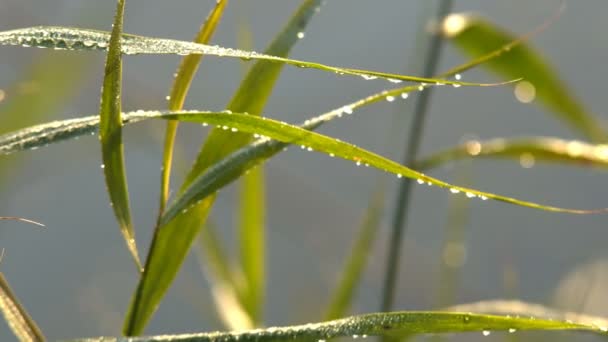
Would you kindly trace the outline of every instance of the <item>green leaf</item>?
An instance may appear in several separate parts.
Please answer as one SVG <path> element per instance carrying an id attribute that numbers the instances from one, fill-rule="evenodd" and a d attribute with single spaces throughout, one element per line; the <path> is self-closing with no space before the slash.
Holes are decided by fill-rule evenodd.
<path id="1" fill-rule="evenodd" d="M 579 133 L 594 141 L 606 141 L 607 134 L 595 117 L 589 113 L 563 81 L 559 77 L 557 72 L 547 63 L 545 58 L 528 44 L 521 44 L 511 47 L 508 52 L 490 60 L 483 66 L 506 79 L 521 78 L 525 80 L 516 85 L 516 93 L 520 92 L 530 100 L 535 98 L 564 122 Z M 452 14 L 445 19 L 442 25 L 443 34 L 451 40 L 455 46 L 471 57 L 478 57 L 516 40 L 516 37 L 493 24 L 479 17 L 465 14 Z"/>
<path id="2" fill-rule="evenodd" d="M 19 341 L 46 341 L 42 333 L 35 322 L 29 315 L 25 309 L 20 303 L 10 287 L 2 272 L 0 272 L 0 310 L 10 328 Z"/>
<path id="3" fill-rule="evenodd" d="M 105 74 L 102 88 L 99 131 L 102 150 L 103 170 L 111 204 L 128 248 L 139 270 L 143 269 L 139 258 L 135 240 L 135 235 L 131 219 L 123 151 L 122 136 L 121 99 L 122 66 L 121 39 L 125 0 L 118 0 L 116 13 L 109 45 L 105 67 Z"/>
<path id="4" fill-rule="evenodd" d="M 384 198 L 385 194 L 380 185 L 378 190 L 371 200 L 366 211 L 360 230 L 344 269 L 338 285 L 331 299 L 324 317 L 325 320 L 331 320 L 340 318 L 346 316 L 351 305 L 357 287 L 359 283 L 377 234 L 384 206 Z"/>
<path id="5" fill-rule="evenodd" d="M 215 197 L 211 196 L 199 204 L 188 213 L 184 213 L 171 223 L 160 218 L 146 262 L 146 269 L 138 285 L 128 312 L 123 329 L 124 334 L 130 336 L 140 334 L 175 277 L 195 237 L 202 227 L 214 202 Z M 250 70 L 227 107 L 230 110 L 251 114 L 251 116 L 261 115 L 262 110 L 282 69 L 283 63 L 270 63 L 270 61 L 285 60 L 281 57 L 262 57 Z M 206 142 L 203 146 L 181 188 L 180 193 L 189 186 L 192 181 L 208 167 L 235 150 L 247 144 L 251 138 L 250 134 L 236 134 L 218 129 L 214 129 L 210 133 Z M 321 0 L 305 0 L 287 24 L 266 50 L 267 54 L 282 56 L 286 55 L 298 40 L 298 32 L 304 29 L 320 5 Z M 222 54 L 232 51 L 219 48 Z M 248 58 L 259 54 L 246 53 Z M 199 45 L 207 49 L 211 47 Z"/>
<path id="6" fill-rule="evenodd" d="M 248 312 L 245 311 L 242 304 L 243 300 L 239 292 L 239 284 L 242 277 L 237 277 L 237 273 L 233 271 L 226 253 L 225 253 L 222 242 L 218 237 L 216 232 L 216 228 L 208 219 L 197 240 L 198 246 L 197 253 L 199 264 L 203 273 L 209 281 L 216 308 L 221 319 L 229 330 L 245 330 L 254 328 L 254 324 Z"/>
<path id="7" fill-rule="evenodd" d="M 265 284 L 265 214 L 266 210 L 265 201 L 265 184 L 262 164 L 248 171 L 243 177 L 241 193 L 239 232 L 240 250 L 240 261 L 244 274 L 244 284 L 243 305 L 256 327 L 262 323 L 262 311 L 264 302 Z"/>
<path id="8" fill-rule="evenodd" d="M 280 57 L 279 53 L 272 55 L 221 47 L 176 40 L 147 37 L 128 34 L 123 34 L 121 42 L 123 54 L 173 54 L 184 55 L 195 54 L 210 55 L 222 57 L 239 58 L 245 60 L 259 60 L 282 64 L 287 64 L 303 68 L 316 69 L 341 75 L 350 75 L 359 76 L 365 79 L 383 79 L 395 83 L 406 81 L 425 83 L 476 86 L 492 86 L 497 84 L 488 84 L 454 81 L 437 78 L 429 78 L 403 75 L 367 70 L 337 67 L 323 64 Z M 110 36 L 108 32 L 79 28 L 48 26 L 33 27 L 0 32 L 0 45 L 14 45 L 28 47 L 40 47 L 73 50 L 107 50 Z"/>
<path id="9" fill-rule="evenodd" d="M 203 56 L 201 55 L 188 55 L 183 58 L 178 68 L 169 97 L 169 109 L 173 111 L 182 109 L 190 86 Z M 169 194 L 171 169 L 172 169 L 173 152 L 177 130 L 178 122 L 175 121 L 167 123 L 165 138 L 161 176 L 159 214 L 159 218 L 164 210 Z M 219 23 L 228 0 L 219 0 L 203 24 L 193 42 L 204 44 L 208 43 L 214 33 L 216 28 Z"/>
<path id="10" fill-rule="evenodd" d="M 514 159 L 523 163 L 544 162 L 591 167 L 608 168 L 608 145 L 596 145 L 574 140 L 566 140 L 548 137 L 537 137 L 533 138 L 496 138 L 485 141 L 479 141 L 473 140 L 452 148 L 437 152 L 420 160 L 416 164 L 418 169 L 428 170 L 459 159 L 470 158 L 495 158 Z"/>
<path id="11" fill-rule="evenodd" d="M 78 340 L 84 342 L 102 341 L 107 342 L 148 342 L 157 341 L 190 342 L 233 341 L 246 342 L 313 341 L 326 340 L 340 337 L 381 336 L 399 337 L 414 334 L 442 333 L 481 332 L 485 335 L 495 331 L 514 332 L 528 330 L 540 330 L 577 331 L 590 332 L 602 336 L 606 335 L 606 328 L 595 325 L 589 322 L 571 322 L 519 317 L 446 312 L 394 312 L 392 313 L 375 313 L 351 317 L 327 322 L 285 327 L 277 327 L 240 332 L 220 332 L 167 336 L 132 338 L 98 338 Z"/>

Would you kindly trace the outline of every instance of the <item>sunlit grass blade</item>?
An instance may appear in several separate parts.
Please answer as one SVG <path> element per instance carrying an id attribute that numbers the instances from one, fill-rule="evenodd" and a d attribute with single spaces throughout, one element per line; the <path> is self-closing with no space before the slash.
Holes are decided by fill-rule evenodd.
<path id="1" fill-rule="evenodd" d="M 531 138 L 496 138 L 485 141 L 472 140 L 458 146 L 434 153 L 422 159 L 416 163 L 417 168 L 423 170 L 429 170 L 459 159 L 476 158 L 495 158 L 512 159 L 524 164 L 528 164 L 536 162 L 546 162 L 567 165 L 575 165 L 587 167 L 608 168 L 608 145 L 601 144 L 597 145 L 575 140 L 569 140 L 547 137 L 533 137 Z"/>
<path id="2" fill-rule="evenodd" d="M 434 83 L 473 86 L 491 86 L 497 84 L 491 84 L 455 81 L 438 78 L 430 78 L 404 75 L 368 70 L 337 67 L 318 63 L 285 58 L 278 53 L 272 55 L 268 53 L 264 54 L 255 52 L 169 39 L 154 38 L 128 34 L 123 34 L 122 45 L 122 51 L 126 54 L 175 54 L 182 55 L 197 54 L 236 58 L 247 60 L 258 60 L 291 65 L 303 68 L 316 69 L 341 75 L 348 75 L 359 76 L 365 79 L 383 79 L 395 83 L 405 81 L 421 83 Z M 79 50 L 107 50 L 110 35 L 108 32 L 79 28 L 48 26 L 40 26 L 0 32 L 0 45 L 13 45 L 29 47 L 42 47 L 58 49 Z"/>
<path id="3" fill-rule="evenodd" d="M 457 312 L 467 312 L 486 313 L 503 315 L 524 316 L 528 317 L 530 316 L 550 320 L 557 320 L 593 326 L 603 332 L 608 332 L 608 318 L 580 313 L 559 310 L 535 303 L 525 302 L 517 300 L 502 300 L 491 300 L 460 304 L 448 307 L 445 310 Z"/>
<path id="4" fill-rule="evenodd" d="M 2 272 L 0 272 L 0 309 L 9 327 L 12 331 L 19 341 L 23 341 L 42 342 L 46 340 L 41 331 L 14 294 Z"/>
<path id="5" fill-rule="evenodd" d="M 567 86 L 559 77 L 557 72 L 540 53 L 536 51 L 528 44 L 519 44 L 510 48 L 508 52 L 488 61 L 484 66 L 506 79 L 521 78 L 525 79 L 515 85 L 515 94 L 521 101 L 528 102 L 536 99 L 577 132 L 588 138 L 597 142 L 606 140 L 607 136 L 599 121 L 588 111 Z M 478 16 L 463 14 L 452 14 L 445 19 L 442 26 L 443 34 L 447 37 L 460 49 L 469 56 L 476 57 L 487 53 L 511 42 L 517 40 L 515 36 Z"/>
<path id="6" fill-rule="evenodd" d="M 203 55 L 188 55 L 183 58 L 178 68 L 169 97 L 169 109 L 173 111 L 182 109 L 191 83 L 195 75 Z M 178 122 L 167 122 L 161 172 L 160 201 L 159 206 L 159 218 L 164 210 L 169 194 L 170 180 L 172 165 L 174 144 L 178 126 Z M 195 43 L 207 44 L 213 35 L 218 24 L 219 24 L 228 0 L 219 0 L 208 16 L 194 40 Z"/>
<path id="7" fill-rule="evenodd" d="M 245 280 L 244 285 L 243 304 L 256 326 L 261 324 L 265 290 L 265 219 L 266 207 L 264 170 L 263 165 L 259 166 L 250 170 L 243 178 L 241 193 L 239 232 L 240 256 L 240 262 Z"/>
<path id="8" fill-rule="evenodd" d="M 171 284 L 193 241 L 203 225 L 216 196 L 211 196 L 187 212 L 182 212 L 173 223 L 160 218 L 146 262 L 146 269 L 137 287 L 124 324 L 123 333 L 129 336 L 140 334 Z M 251 114 L 246 116 L 259 116 L 271 92 L 284 64 L 271 62 L 273 58 L 262 58 L 251 68 L 228 105 L 228 110 Z M 213 129 L 201 149 L 181 188 L 180 193 L 189 186 L 192 181 L 208 167 L 235 150 L 247 144 L 251 139 L 251 134 L 229 132 L 219 129 Z M 320 5 L 322 0 L 304 0 L 285 27 L 267 48 L 266 53 L 285 57 L 299 39 L 298 35 L 306 26 Z M 222 55 L 229 50 L 221 50 Z M 251 53 L 246 57 L 251 59 Z"/>
<path id="9" fill-rule="evenodd" d="M 363 272 L 367 264 L 368 257 L 371 252 L 379 227 L 383 208 L 384 210 L 384 196 L 383 185 L 378 185 L 379 189 L 372 198 L 365 213 L 361 227 L 346 263 L 337 287 L 332 295 L 324 317 L 325 320 L 332 320 L 345 317 L 352 304 L 357 288 L 360 283 Z"/>
<path id="10" fill-rule="evenodd" d="M 130 338 L 102 338 L 84 339 L 78 341 L 131 342 L 171 341 L 176 342 L 201 342 L 224 341 L 229 342 L 304 341 L 327 340 L 340 337 L 350 337 L 385 336 L 398 337 L 416 334 L 475 332 L 485 335 L 499 331 L 508 332 L 545 330 L 589 332 L 606 337 L 605 329 L 591 323 L 575 323 L 564 321 L 548 320 L 531 317 L 520 317 L 448 312 L 414 312 L 374 313 L 325 322 L 285 327 L 276 327 L 240 332 L 218 332 L 169 336 Z"/>
<path id="11" fill-rule="evenodd" d="M 134 231 L 131 219 L 123 151 L 122 136 L 121 101 L 122 66 L 121 39 L 125 0 L 118 0 L 116 12 L 105 65 L 105 74 L 102 88 L 99 131 L 102 150 L 103 170 L 111 204 L 128 248 L 139 270 L 142 269 L 136 245 Z"/>
<path id="12" fill-rule="evenodd" d="M 209 280 L 216 308 L 221 319 L 229 330 L 245 330 L 254 328 L 254 323 L 248 312 L 242 307 L 243 300 L 239 293 L 239 283 L 242 283 L 235 274 L 229 262 L 229 258 L 224 250 L 223 245 L 216 233 L 216 227 L 208 221 L 201 231 L 197 240 L 199 248 L 196 249 L 197 254 L 202 271 Z"/>

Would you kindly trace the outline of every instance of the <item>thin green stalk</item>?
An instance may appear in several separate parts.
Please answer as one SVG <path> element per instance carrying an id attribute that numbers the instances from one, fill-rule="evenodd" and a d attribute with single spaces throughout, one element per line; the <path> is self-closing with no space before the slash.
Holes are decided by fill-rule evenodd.
<path id="1" fill-rule="evenodd" d="M 412 182 L 407 178 L 400 182 L 395 209 L 392 221 L 392 230 L 388 248 L 384 283 L 382 297 L 381 311 L 385 312 L 391 310 L 393 306 L 401 249 L 401 243 L 405 230 L 406 215 L 409 205 L 411 188 Z M 403 160 L 405 165 L 412 165 L 416 159 L 423 132 L 426 114 L 430 97 L 432 93 L 432 88 L 428 88 L 417 96 L 413 119 L 408 136 L 407 147 Z M 442 39 L 440 35 L 436 34 L 430 39 L 426 56 L 427 56 L 423 74 L 426 75 L 433 75 L 436 71 L 441 51 Z M 437 18 L 441 18 L 447 15 L 451 11 L 452 5 L 452 0 L 440 0 L 437 13 Z"/>

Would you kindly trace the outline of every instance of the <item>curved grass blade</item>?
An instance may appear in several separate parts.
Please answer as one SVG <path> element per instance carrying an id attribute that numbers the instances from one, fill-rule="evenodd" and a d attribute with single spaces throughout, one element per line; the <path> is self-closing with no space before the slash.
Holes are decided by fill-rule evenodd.
<path id="1" fill-rule="evenodd" d="M 166 221 L 160 218 L 146 262 L 146 269 L 137 287 L 124 324 L 123 331 L 125 335 L 130 336 L 140 334 L 171 284 L 193 241 L 203 225 L 213 204 L 215 197 L 211 196 L 203 202 L 197 205 L 189 212 L 182 213 L 175 221 L 165 226 Z M 259 116 L 284 65 L 279 63 L 272 63 L 261 58 L 250 70 L 228 105 L 228 109 L 237 112 L 249 113 L 253 116 Z M 227 132 L 220 129 L 213 129 L 209 135 L 181 188 L 180 193 L 200 174 L 209 166 L 223 158 L 228 154 L 250 142 L 251 134 Z M 266 50 L 267 54 L 286 56 L 298 40 L 298 33 L 304 29 L 320 5 L 322 0 L 304 0 L 285 27 L 277 36 Z M 261 303 L 260 299 L 252 299 L 248 303 Z M 251 293 L 257 297 L 261 297 L 260 293 Z M 253 317 L 252 311 L 248 314 Z M 250 306 L 245 305 L 245 310 Z"/>
<path id="2" fill-rule="evenodd" d="M 345 267 L 338 285 L 332 297 L 323 320 L 332 320 L 345 317 L 351 305 L 357 287 L 359 283 L 377 234 L 384 205 L 384 192 L 381 185 L 380 188 L 372 198 L 369 204 L 359 233 Z"/>
<path id="3" fill-rule="evenodd" d="M 297 143 L 313 150 L 352 161 L 361 165 L 368 165 L 401 177 L 409 177 L 417 179 L 420 184 L 435 185 L 449 190 L 454 193 L 462 193 L 471 198 L 492 199 L 516 205 L 548 211 L 578 214 L 605 213 L 608 209 L 578 210 L 548 206 L 457 186 L 435 179 L 353 145 L 307 130 L 315 128 L 328 118 L 329 114 L 338 115 L 335 111 L 327 114 L 305 124 L 303 128 L 275 120 L 244 114 L 220 112 L 200 112 L 194 111 L 172 112 L 140 112 L 134 113 L 138 120 L 157 118 L 200 123 L 220 126 L 224 130 L 233 132 L 238 131 L 266 136 L 257 141 L 250 147 L 246 147 L 230 158 L 215 164 L 193 182 L 166 211 L 161 223 L 166 224 L 184 210 L 188 210 L 194 204 L 201 199 L 212 194 L 223 186 L 233 181 L 247 169 L 280 151 L 288 144 Z M 87 131 L 91 131 L 90 122 L 86 122 Z M 268 141 L 269 137 L 285 144 Z M 41 137 L 49 144 L 48 137 Z M 13 142 L 14 147 L 22 144 Z"/>
<path id="4" fill-rule="evenodd" d="M 78 340 L 84 342 L 150 342 L 154 341 L 177 342 L 205 342 L 220 341 L 229 342 L 304 341 L 327 340 L 340 337 L 364 336 L 381 336 L 400 337 L 414 334 L 476 332 L 481 332 L 485 335 L 492 331 L 500 331 L 511 332 L 529 330 L 545 330 L 589 332 L 606 337 L 605 329 L 592 324 L 571 322 L 518 317 L 447 312 L 393 312 L 391 313 L 375 313 L 357 316 L 321 323 L 315 323 L 286 327 L 276 327 L 240 332 L 220 332 L 151 337 L 129 338 L 97 338 Z"/>
<path id="5" fill-rule="evenodd" d="M 216 233 L 217 229 L 208 220 L 198 236 L 197 243 L 199 248 L 196 248 L 199 264 L 203 273 L 209 280 L 216 309 L 226 328 L 239 331 L 252 329 L 254 324 L 252 319 L 242 305 L 243 300 L 239 292 L 239 279 L 233 271 L 221 242 Z"/>
<path id="6" fill-rule="evenodd" d="M 128 248 L 139 270 L 142 268 L 136 245 L 134 231 L 131 219 L 127 186 L 122 139 L 121 96 L 122 68 L 121 39 L 125 0 L 118 0 L 116 13 L 105 66 L 105 74 L 102 88 L 99 131 L 102 151 L 103 169 L 111 204 Z"/>
<path id="7" fill-rule="evenodd" d="M 24 341 L 41 342 L 46 341 L 44 336 L 33 319 L 29 315 L 25 309 L 21 304 L 11 289 L 8 282 L 1 271 L 0 274 L 0 310 L 10 328 L 19 341 Z"/>
<path id="8" fill-rule="evenodd" d="M 173 111 L 182 109 L 191 83 L 197 70 L 203 55 L 188 55 L 183 58 L 178 68 L 169 97 L 169 110 Z M 159 218 L 164 210 L 168 198 L 172 165 L 174 144 L 178 126 L 178 122 L 168 122 L 166 127 L 162 166 L 161 171 L 160 201 L 159 208 Z M 194 43 L 207 44 L 213 35 L 218 24 L 219 24 L 228 0 L 219 0 L 213 9 L 209 14 L 194 40 Z"/>
<path id="9" fill-rule="evenodd" d="M 518 44 L 505 53 L 488 61 L 484 66 L 507 80 L 522 77 L 526 83 L 521 83 L 516 86 L 516 91 L 528 92 L 531 100 L 535 97 L 561 120 L 582 135 L 596 142 L 605 142 L 608 136 L 598 120 L 592 115 L 587 110 L 562 80 L 558 77 L 558 73 L 546 61 L 544 57 L 527 44 Z M 452 14 L 445 19 L 442 26 L 444 35 L 450 39 L 454 44 L 469 56 L 476 57 L 487 53 L 511 42 L 516 41 L 516 37 L 493 24 L 477 16 L 462 14 Z"/>
<path id="10" fill-rule="evenodd" d="M 186 55 L 195 54 L 210 55 L 222 57 L 239 58 L 246 60 L 257 60 L 296 66 L 302 68 L 316 69 L 341 75 L 348 75 L 359 76 L 365 79 L 383 79 L 395 83 L 405 81 L 421 83 L 446 84 L 469 86 L 491 86 L 495 84 L 453 81 L 439 78 L 427 78 L 367 70 L 337 67 L 318 63 L 285 58 L 280 56 L 240 50 L 176 40 L 147 37 L 123 33 L 121 42 L 122 52 L 126 54 L 171 54 Z M 108 32 L 79 28 L 48 26 L 33 27 L 0 32 L 0 45 L 12 45 L 28 47 L 38 47 L 73 50 L 107 50 L 110 35 Z"/>
<path id="11" fill-rule="evenodd" d="M 416 163 L 417 169 L 428 170 L 456 160 L 468 158 L 498 158 L 535 161 L 574 165 L 589 167 L 608 168 L 608 145 L 596 145 L 574 140 L 566 140 L 548 137 L 516 138 L 515 139 L 496 138 L 485 141 L 470 141 L 455 147 L 438 152 L 424 158 Z"/>
<path id="12" fill-rule="evenodd" d="M 19 221 L 21 222 L 33 224 L 39 226 L 44 227 L 45 225 L 39 222 L 32 220 L 24 218 L 18 217 L 14 217 L 0 216 L 0 220 L 10 220 Z"/>

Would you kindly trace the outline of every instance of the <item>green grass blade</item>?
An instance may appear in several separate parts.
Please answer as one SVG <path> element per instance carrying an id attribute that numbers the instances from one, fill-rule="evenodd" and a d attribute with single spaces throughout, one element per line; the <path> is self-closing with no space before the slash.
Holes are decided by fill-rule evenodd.
<path id="1" fill-rule="evenodd" d="M 199 264 L 203 273 L 209 280 L 216 308 L 221 319 L 229 330 L 245 330 L 254 328 L 254 323 L 248 312 L 244 310 L 242 297 L 240 296 L 239 285 L 242 281 L 236 275 L 229 263 L 229 259 L 224 250 L 222 242 L 217 235 L 215 226 L 208 220 L 198 236 L 197 243 L 199 248 L 196 248 Z"/>
<path id="2" fill-rule="evenodd" d="M 285 327 L 277 327 L 240 332 L 220 332 L 167 336 L 132 338 L 108 338 L 86 339 L 78 341 L 131 342 L 171 341 L 176 342 L 210 342 L 214 341 L 237 342 L 250 342 L 310 341 L 327 340 L 340 337 L 351 337 L 382 336 L 399 337 L 413 334 L 479 332 L 485 336 L 494 331 L 513 332 L 517 331 L 538 330 L 573 331 L 589 332 L 597 335 L 606 336 L 606 327 L 596 325 L 590 322 L 583 322 L 577 323 L 564 321 L 548 320 L 531 317 L 527 318 L 519 317 L 448 312 L 395 312 L 391 313 L 375 313 L 351 317 L 327 322 Z"/>
<path id="3" fill-rule="evenodd" d="M 169 97 L 169 109 L 173 111 L 182 109 L 190 86 L 203 56 L 201 55 L 188 55 L 183 58 L 178 68 Z M 161 171 L 160 201 L 159 208 L 159 218 L 164 210 L 169 194 L 171 169 L 172 169 L 173 152 L 178 125 L 178 122 L 168 122 L 166 127 L 162 166 Z M 204 44 L 208 43 L 221 19 L 228 0 L 219 0 L 213 9 L 209 14 L 194 40 L 194 42 Z"/>
<path id="4" fill-rule="evenodd" d="M 0 310 L 10 328 L 19 341 L 30 341 L 41 342 L 46 340 L 41 331 L 14 294 L 2 272 L 0 272 Z"/>
<path id="5" fill-rule="evenodd" d="M 384 207 L 384 195 L 383 186 L 378 186 L 380 188 L 372 198 L 367 209 L 359 232 L 339 282 L 332 297 L 323 320 L 333 320 L 346 316 L 351 305 L 358 285 L 359 284 L 374 242 L 376 237 Z"/>
<path id="6" fill-rule="evenodd" d="M 560 78 L 557 73 L 540 53 L 536 51 L 528 44 L 518 44 L 505 53 L 488 61 L 484 66 L 506 79 L 523 78 L 525 83 L 519 83 L 515 88 L 523 92 L 535 92 L 535 98 L 564 122 L 579 133 L 588 138 L 595 141 L 606 141 L 607 135 L 597 119 L 591 115 L 574 94 Z M 473 57 L 477 57 L 516 40 L 516 37 L 493 24 L 477 16 L 462 14 L 452 14 L 445 19 L 442 26 L 444 35 L 466 54 Z"/>
<path id="7" fill-rule="evenodd" d="M 146 270 L 141 278 L 126 317 L 123 332 L 128 336 L 140 334 L 171 284 L 193 241 L 203 225 L 214 202 L 215 196 L 211 196 L 190 211 L 183 213 L 173 222 L 164 221 L 161 217 L 146 262 Z M 262 58 L 252 67 L 227 107 L 229 110 L 248 113 L 252 116 L 260 115 L 265 104 L 281 71 L 283 63 L 268 63 L 281 56 L 268 59 Z M 252 134 L 226 132 L 220 129 L 214 129 L 210 133 L 180 191 L 188 187 L 192 181 L 209 166 L 250 141 Z M 282 56 L 286 55 L 298 40 L 298 32 L 304 29 L 320 5 L 321 0 L 305 0 L 284 28 L 266 50 L 267 54 Z M 198 45 L 208 50 L 208 46 Z M 221 50 L 224 55 L 228 50 Z"/>
<path id="8" fill-rule="evenodd" d="M 416 163 L 418 169 L 428 170 L 456 160 L 468 158 L 498 158 L 511 159 L 523 162 L 544 162 L 587 167 L 608 168 L 608 145 L 597 145 L 575 140 L 566 140 L 548 137 L 537 137 L 533 138 L 496 138 L 485 141 L 470 141 L 455 147 L 431 154 Z"/>
<path id="9" fill-rule="evenodd" d="M 135 235 L 131 219 L 123 151 L 122 136 L 121 101 L 122 65 L 121 39 L 125 0 L 118 0 L 116 13 L 105 66 L 105 74 L 102 88 L 99 131 L 102 150 L 103 170 L 111 204 L 128 248 L 139 270 L 143 269 L 139 258 L 135 240 Z"/>
<path id="10" fill-rule="evenodd" d="M 198 112 L 194 111 L 174 112 L 135 112 L 138 121 L 155 118 L 193 122 L 219 126 L 226 131 L 237 131 L 262 135 L 266 137 L 245 148 L 233 157 L 216 164 L 196 179 L 171 205 L 163 216 L 162 223 L 166 224 L 198 201 L 212 194 L 223 186 L 233 181 L 249 168 L 283 149 L 286 146 L 268 141 L 269 138 L 288 144 L 297 143 L 313 150 L 352 161 L 360 165 L 368 165 L 399 176 L 414 178 L 421 184 L 434 185 L 448 190 L 453 193 L 464 193 L 468 198 L 492 199 L 516 205 L 548 211 L 581 214 L 606 212 L 607 209 L 584 210 L 553 207 L 453 185 L 430 177 L 368 151 L 342 141 L 307 130 L 314 128 L 327 119 L 327 114 L 307 123 L 301 128 L 287 123 L 245 114 L 218 112 Z M 86 126 L 90 131 L 90 120 Z M 22 144 L 13 142 L 14 147 Z M 48 144 L 48 137 L 43 138 Z M 328 114 L 337 115 L 335 111 Z M 22 135 L 18 132 L 12 135 Z"/>
<path id="11" fill-rule="evenodd" d="M 240 263 L 244 272 L 245 284 L 245 292 L 243 296 L 243 305 L 256 326 L 260 325 L 262 321 L 265 287 L 265 218 L 266 206 L 264 173 L 263 164 L 248 171 L 243 177 L 241 193 L 239 232 L 240 252 Z"/>
<path id="12" fill-rule="evenodd" d="M 497 84 L 487 84 L 447 80 L 439 78 L 431 78 L 403 75 L 376 71 L 337 67 L 314 62 L 303 61 L 281 57 L 279 53 L 273 55 L 235 49 L 176 40 L 147 37 L 128 34 L 123 34 L 121 42 L 122 52 L 126 54 L 175 54 L 182 55 L 197 54 L 253 60 L 267 61 L 272 63 L 287 64 L 302 68 L 315 69 L 340 75 L 346 75 L 359 76 L 367 80 L 379 78 L 395 83 L 405 81 L 423 83 L 444 84 L 474 86 L 491 86 Z M 79 28 L 48 26 L 40 26 L 0 32 L 0 45 L 12 45 L 28 47 L 39 47 L 74 50 L 107 50 L 110 35 L 108 32 Z"/>

